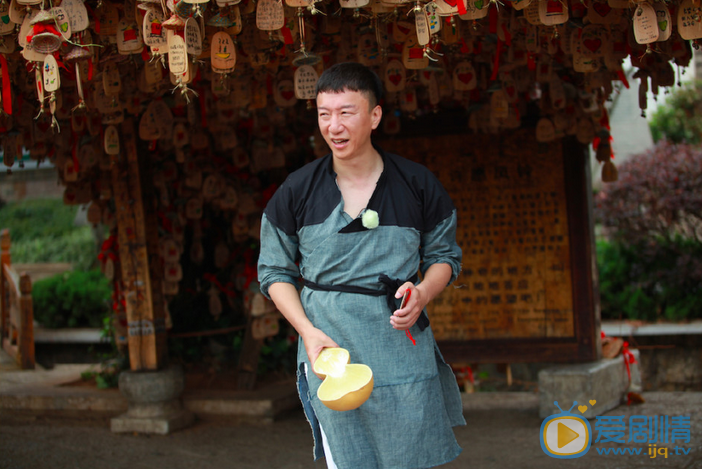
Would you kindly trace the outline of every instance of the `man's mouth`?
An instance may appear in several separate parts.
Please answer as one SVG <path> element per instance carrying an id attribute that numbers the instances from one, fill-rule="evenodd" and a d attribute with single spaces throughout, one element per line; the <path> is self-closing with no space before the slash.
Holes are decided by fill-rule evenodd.
<path id="1" fill-rule="evenodd" d="M 341 145 L 346 143 L 347 141 L 348 143 L 348 139 L 331 139 L 332 143 L 333 143 L 336 145 Z"/>

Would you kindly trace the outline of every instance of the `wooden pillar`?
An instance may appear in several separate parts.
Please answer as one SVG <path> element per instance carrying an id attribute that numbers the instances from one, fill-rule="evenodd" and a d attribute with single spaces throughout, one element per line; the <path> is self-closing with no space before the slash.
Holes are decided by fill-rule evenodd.
<path id="1" fill-rule="evenodd" d="M 144 201 L 134 122 L 128 118 L 122 125 L 122 150 L 120 154 L 112 157 L 112 181 L 116 212 L 121 270 L 126 303 L 128 327 L 128 345 L 130 357 L 130 367 L 133 371 L 161 369 L 164 365 L 167 354 L 165 319 L 165 313 L 159 279 L 152 278 L 149 259 L 149 245 L 154 246 L 153 240 L 150 242 L 147 236 L 147 216 L 153 216 L 153 211 L 145 209 L 145 205 L 152 204 L 152 199 Z M 155 235 L 154 230 L 148 230 L 150 234 Z"/>
<path id="2" fill-rule="evenodd" d="M 11 264 L 10 247 L 11 241 L 9 229 L 3 229 L 0 233 L 0 342 L 1 342 L 9 326 L 9 304 L 7 304 L 7 294 L 3 271 L 3 266 L 6 265 L 10 266 Z"/>
<path id="3" fill-rule="evenodd" d="M 33 301 L 31 296 L 32 290 L 32 284 L 30 276 L 26 273 L 22 273 L 20 277 L 19 288 L 21 294 L 19 300 L 20 319 L 17 348 L 18 352 L 17 361 L 22 369 L 34 369 L 35 365 L 35 349 L 33 329 Z"/>

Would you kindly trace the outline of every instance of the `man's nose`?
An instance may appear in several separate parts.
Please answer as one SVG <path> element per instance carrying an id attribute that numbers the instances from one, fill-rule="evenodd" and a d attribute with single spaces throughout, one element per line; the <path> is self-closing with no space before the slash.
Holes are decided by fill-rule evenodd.
<path id="1" fill-rule="evenodd" d="M 332 115 L 330 121 L 330 131 L 335 132 L 340 130 L 344 127 L 343 126 L 340 116 L 334 115 Z"/>

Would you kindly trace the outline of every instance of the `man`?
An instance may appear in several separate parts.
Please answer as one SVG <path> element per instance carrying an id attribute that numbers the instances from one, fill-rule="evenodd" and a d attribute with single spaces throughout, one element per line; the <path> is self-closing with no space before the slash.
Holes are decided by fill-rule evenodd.
<path id="1" fill-rule="evenodd" d="M 461 251 L 455 241 L 456 211 L 447 193 L 432 173 L 422 166 L 373 146 L 370 133 L 380 124 L 382 84 L 373 71 L 357 63 L 340 63 L 323 72 L 317 84 L 318 124 L 331 153 L 292 173 L 269 202 L 262 219 L 259 276 L 262 292 L 268 296 L 301 336 L 298 358 L 298 390 L 315 439 L 315 459 L 325 454 L 329 467 L 356 469 L 391 468 L 429 468 L 453 460 L 460 452 L 451 426 L 464 424 L 460 394 L 450 367 L 441 358 L 423 308 L 453 280 L 460 271 Z M 368 401 L 357 409 L 341 413 L 327 408 L 315 396 L 321 380 L 311 372 L 313 363 L 323 348 L 341 346 L 349 351 L 352 362 L 368 364 L 374 372 L 375 387 Z M 399 310 L 399 300 L 408 289 L 411 293 L 406 305 Z M 305 287 L 298 292 L 297 281 L 301 275 Z M 416 281 L 418 269 L 422 274 L 421 282 Z"/>

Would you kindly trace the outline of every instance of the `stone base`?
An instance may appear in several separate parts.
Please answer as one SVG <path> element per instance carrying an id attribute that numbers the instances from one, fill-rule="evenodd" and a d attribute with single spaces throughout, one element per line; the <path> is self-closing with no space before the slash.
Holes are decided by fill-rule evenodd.
<path id="1" fill-rule="evenodd" d="M 116 433 L 125 432 L 152 433 L 164 435 L 176 430 L 189 426 L 194 420 L 194 414 L 188 410 L 184 410 L 180 398 L 184 388 L 184 374 L 182 368 L 176 366 L 172 366 L 162 370 L 135 372 L 129 371 L 121 373 L 119 379 L 119 389 L 128 402 L 128 411 L 124 414 L 111 420 L 111 431 Z"/>
<path id="2" fill-rule="evenodd" d="M 621 355 L 613 359 L 604 359 L 594 362 L 573 365 L 561 366 L 541 370 L 538 375 L 539 389 L 539 416 L 543 418 L 561 411 L 553 404 L 556 400 L 563 411 L 567 411 L 577 401 L 577 405 L 571 412 L 589 419 L 602 414 L 618 406 L 629 390 L 641 390 L 641 377 L 638 364 L 639 358 L 639 350 L 631 350 L 638 363 L 630 364 L 631 378 L 631 387 L 624 360 Z"/>
<path id="3" fill-rule="evenodd" d="M 132 417 L 127 413 L 111 419 L 111 431 L 114 433 L 143 433 L 165 435 L 183 428 L 190 426 L 194 420 L 194 414 L 186 410 L 180 410 L 159 417 L 145 418 Z"/>

